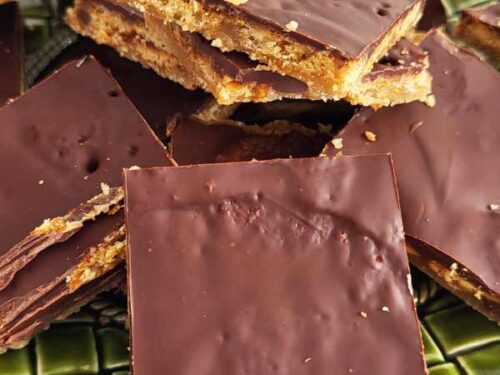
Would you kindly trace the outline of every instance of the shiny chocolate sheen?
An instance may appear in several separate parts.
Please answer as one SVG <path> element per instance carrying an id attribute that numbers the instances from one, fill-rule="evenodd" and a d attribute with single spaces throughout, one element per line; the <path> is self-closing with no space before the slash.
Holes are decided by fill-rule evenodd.
<path id="1" fill-rule="evenodd" d="M 160 375 L 165 374 L 188 375 L 250 374 L 327 375 L 342 373 L 381 375 L 425 375 L 417 320 L 408 283 L 409 266 L 404 247 L 404 238 L 391 161 L 388 155 L 364 157 L 290 159 L 261 162 L 216 164 L 186 167 L 146 169 L 126 172 L 126 216 L 128 232 L 128 267 L 132 341 L 133 372 L 137 374 Z"/>
<path id="2" fill-rule="evenodd" d="M 16 97 L 21 93 L 22 83 L 22 76 L 21 72 L 22 60 L 21 33 L 22 29 L 17 0 L 16 2 L 8 2 L 0 5 L 0 107 L 10 99 Z"/>
<path id="3" fill-rule="evenodd" d="M 230 4 L 230 1 L 222 0 L 201 0 L 205 5 L 231 17 L 233 12 L 237 12 L 245 17 L 286 34 L 300 42 L 311 45 L 320 49 L 336 49 L 348 57 L 356 57 L 377 45 L 391 26 L 406 15 L 421 0 L 285 0 L 249 0 L 238 6 Z M 297 22 L 298 26 L 297 31 L 290 31 L 285 27 L 292 21 Z"/>
<path id="4" fill-rule="evenodd" d="M 314 132 L 308 129 L 301 131 L 290 126 L 290 130 L 284 132 L 266 133 L 251 131 L 246 126 L 226 123 L 214 123 L 206 124 L 194 118 L 184 118 L 179 120 L 171 134 L 171 149 L 172 157 L 178 165 L 200 164 L 222 162 L 229 162 L 259 160 L 267 160 L 292 157 L 309 157 L 318 156 L 330 138 L 326 133 Z"/>
<path id="5" fill-rule="evenodd" d="M 500 31 L 500 4 L 493 4 L 485 7 L 466 9 L 463 14 L 470 17 L 488 25 Z"/>
<path id="6" fill-rule="evenodd" d="M 344 154 L 367 154 L 391 152 L 394 159 L 406 234 L 428 244 L 449 257 L 475 275 L 487 287 L 495 293 L 500 293 L 500 211 L 491 210 L 490 205 L 500 204 L 500 176 L 497 172 L 500 161 L 500 129 L 498 125 L 498 95 L 500 91 L 500 75 L 490 66 L 466 50 L 461 49 L 439 32 L 433 30 L 420 46 L 429 53 L 436 105 L 432 108 L 418 102 L 379 110 L 364 109 L 358 113 L 339 136 L 343 138 Z M 366 130 L 376 134 L 376 142 L 369 142 L 363 134 Z M 338 151 L 331 147 L 329 153 L 333 154 Z"/>

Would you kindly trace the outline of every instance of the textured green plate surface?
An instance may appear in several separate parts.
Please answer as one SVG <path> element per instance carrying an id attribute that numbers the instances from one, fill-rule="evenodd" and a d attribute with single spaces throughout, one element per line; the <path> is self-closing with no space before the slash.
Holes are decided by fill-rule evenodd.
<path id="1" fill-rule="evenodd" d="M 0 375 L 124 375 L 129 374 L 129 355 L 126 304 L 125 297 L 107 294 L 100 297 L 79 312 L 62 321 L 55 322 L 50 329 L 37 336 L 27 348 L 0 355 Z M 500 375 L 500 327 L 484 318 L 420 273 L 414 270 L 414 288 L 425 348 L 425 357 L 432 375 Z M 27 25 L 25 34 L 27 55 L 25 67 L 27 88 L 31 85 L 38 75 L 55 56 L 76 40 L 76 36 L 61 25 L 57 15 L 66 2 L 62 1 L 56 6 L 49 0 L 27 0 L 21 2 Z M 451 21 L 456 21 L 459 11 L 468 7 L 493 2 L 481 0 L 442 0 Z"/>

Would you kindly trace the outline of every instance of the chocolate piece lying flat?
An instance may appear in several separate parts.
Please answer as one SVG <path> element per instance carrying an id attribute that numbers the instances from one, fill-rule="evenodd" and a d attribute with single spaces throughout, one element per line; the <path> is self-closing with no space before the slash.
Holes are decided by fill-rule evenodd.
<path id="1" fill-rule="evenodd" d="M 490 55 L 495 63 L 500 64 L 500 4 L 492 4 L 492 5 L 464 10 L 459 24 L 457 28 L 457 34 L 467 42 L 481 49 Z"/>
<path id="2" fill-rule="evenodd" d="M 152 71 L 143 68 L 138 64 L 119 56 L 116 51 L 106 46 L 98 45 L 88 38 L 82 38 L 73 45 L 63 51 L 44 72 L 43 76 L 49 75 L 54 69 L 71 60 L 80 59 L 86 55 L 92 55 L 98 59 L 101 64 L 108 68 L 125 93 L 141 113 L 161 141 L 166 142 L 166 125 L 169 119 L 179 113 L 187 115 L 193 114 L 202 108 L 209 95 L 201 91 L 190 91 L 171 81 L 160 77 Z"/>
<path id="3" fill-rule="evenodd" d="M 2 3 L 0 1 L 0 108 L 9 99 L 16 97 L 21 93 L 22 85 L 22 76 L 21 71 L 22 63 L 21 58 L 22 54 L 21 39 L 21 33 L 22 29 L 17 1 Z"/>
<path id="4" fill-rule="evenodd" d="M 0 174 L 4 177 L 0 186 L 0 252 L 2 283 L 0 290 L 0 350 L 22 344 L 62 312 L 59 305 L 60 300 L 68 299 L 70 305 L 73 294 L 78 297 L 80 286 L 102 277 L 106 279 L 115 265 L 123 260 L 124 235 L 122 214 L 118 211 L 123 197 L 122 180 L 122 168 L 134 166 L 170 165 L 166 151 L 116 83 L 92 57 L 76 62 L 72 62 L 0 111 Z M 83 222 L 80 209 L 73 210 L 86 201 L 96 219 Z M 69 221 L 69 232 L 59 235 Z M 103 199 L 97 203 L 90 199 L 97 196 Z M 109 205 L 108 195 L 116 198 Z M 67 220 L 57 219 L 65 215 L 71 218 Z M 85 274 L 79 275 L 81 269 L 87 269 Z"/>
<path id="5" fill-rule="evenodd" d="M 434 109 L 417 103 L 381 110 L 377 112 L 367 109 L 360 111 L 338 137 L 343 138 L 343 154 L 366 154 L 391 152 L 394 158 L 410 258 L 416 265 L 492 319 L 500 321 L 500 212 L 497 208 L 500 201 L 498 165 L 500 161 L 500 129 L 498 125 L 498 94 L 500 90 L 500 75 L 493 68 L 465 50 L 461 50 L 441 33 L 434 31 L 427 36 L 421 46 L 430 54 L 436 104 Z M 339 150 L 330 145 L 327 154 L 337 154 Z"/>
<path id="6" fill-rule="evenodd" d="M 132 340 L 133 371 L 137 374 L 197 374 L 204 375 L 253 373 L 262 375 L 280 373 L 293 375 L 345 373 L 381 375 L 425 374 L 422 351 L 412 296 L 408 287 L 409 267 L 404 248 L 404 236 L 390 158 L 385 155 L 372 157 L 287 159 L 268 162 L 228 163 L 187 167 L 147 169 L 126 172 L 126 215 L 128 234 L 128 266 Z"/>
<path id="7" fill-rule="evenodd" d="M 214 95 L 219 102 L 226 105 L 242 102 L 266 102 L 286 98 L 324 100 L 338 97 L 310 90 L 304 81 L 272 71 L 267 67 L 252 60 L 244 53 L 222 51 L 197 33 L 186 32 L 174 23 L 166 23 L 153 12 L 142 13 L 124 4 L 111 0 L 79 0 L 67 14 L 66 21 L 75 31 L 93 38 L 99 42 L 112 46 L 125 56 L 152 68 L 160 75 L 178 82 L 189 88 L 201 87 Z M 379 68 L 376 75 L 362 82 L 343 96 L 350 102 L 376 106 L 388 105 L 417 100 L 424 100 L 430 91 L 430 77 L 426 72 L 427 60 L 416 61 L 414 66 L 396 70 L 390 69 L 385 72 Z"/>
<path id="8" fill-rule="evenodd" d="M 304 127 L 284 122 L 277 122 L 262 126 L 247 126 L 233 122 L 221 122 L 207 124 L 194 118 L 182 118 L 177 121 L 171 132 L 171 142 L 170 147 L 172 158 L 180 165 L 243 161 L 260 160 L 268 160 L 280 158 L 318 156 L 330 138 L 328 134 L 314 131 Z"/>

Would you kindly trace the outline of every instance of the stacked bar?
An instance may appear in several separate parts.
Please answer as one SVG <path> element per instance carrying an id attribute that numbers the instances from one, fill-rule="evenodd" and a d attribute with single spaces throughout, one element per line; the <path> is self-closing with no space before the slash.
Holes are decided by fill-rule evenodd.
<path id="1" fill-rule="evenodd" d="M 492 60 L 500 65 L 500 4 L 492 4 L 492 5 L 476 8 L 467 9 L 463 11 L 461 19 L 457 29 L 457 34 L 468 43 L 478 47 L 491 56 Z"/>
<path id="2" fill-rule="evenodd" d="M 349 154 L 353 155 L 391 152 L 394 159 L 407 239 L 407 250 L 414 264 L 493 321 L 500 321 L 500 246 L 498 235 L 500 228 L 500 206 L 499 175 L 495 171 L 500 160 L 500 129 L 498 125 L 498 96 L 500 92 L 500 74 L 470 51 L 461 49 L 440 32 L 433 31 L 429 34 L 421 46 L 429 52 L 434 83 L 435 107 L 429 108 L 419 102 L 375 112 L 367 108 L 359 112 L 326 150 L 327 154 Z"/>
<path id="3" fill-rule="evenodd" d="M 21 21 L 17 2 L 11 1 L 6 2 L 0 0 L 0 107 L 5 104 L 8 100 L 16 97 L 21 93 L 22 85 L 22 45 L 21 43 L 22 35 Z"/>
<path id="4" fill-rule="evenodd" d="M 252 0 L 238 6 L 228 1 L 197 1 L 187 4 L 175 1 L 155 2 L 148 1 L 78 0 L 66 16 L 67 23 L 76 31 L 115 48 L 124 56 L 153 69 L 159 74 L 180 83 L 188 88 L 200 87 L 214 95 L 219 103 L 227 105 L 240 102 L 265 102 L 286 98 L 320 100 L 345 99 L 352 103 L 377 107 L 409 102 L 416 100 L 426 101 L 430 93 L 431 79 L 427 71 L 427 58 L 413 54 L 415 46 L 400 47 L 409 58 L 386 62 L 386 55 L 408 31 L 414 27 L 420 18 L 424 2 L 420 0 L 395 0 L 378 3 L 370 1 L 330 1 L 294 2 L 290 8 L 282 0 L 266 6 L 261 0 Z M 394 65 L 403 65 L 394 70 Z M 352 32 L 354 25 L 358 31 Z"/>
<path id="5" fill-rule="evenodd" d="M 94 59 L 90 57 L 71 63 L 0 111 L 0 172 L 3 177 L 0 192 L 0 351 L 25 345 L 33 335 L 43 329 L 56 318 L 77 309 L 87 301 L 101 291 L 123 284 L 125 277 L 123 266 L 125 241 L 123 206 L 122 169 L 135 166 L 171 165 L 164 148 L 115 82 Z"/>

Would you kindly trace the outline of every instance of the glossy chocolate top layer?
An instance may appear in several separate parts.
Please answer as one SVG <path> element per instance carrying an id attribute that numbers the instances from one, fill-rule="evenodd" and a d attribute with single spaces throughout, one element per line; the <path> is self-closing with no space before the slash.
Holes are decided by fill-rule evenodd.
<path id="1" fill-rule="evenodd" d="M 20 94 L 22 86 L 21 65 L 22 67 L 21 30 L 21 22 L 17 2 L 9 2 L 2 4 L 0 3 L 0 108 L 9 99 L 16 97 Z"/>
<path id="2" fill-rule="evenodd" d="M 407 281 L 409 269 L 404 247 L 403 232 L 390 158 L 386 156 L 336 158 L 292 159 L 264 162 L 214 164 L 188 167 L 147 169 L 126 172 L 126 209 L 129 247 L 128 266 L 130 293 L 133 369 L 136 374 L 251 374 L 328 375 L 335 373 L 385 375 L 421 375 L 425 373 L 415 312 Z"/>
<path id="3" fill-rule="evenodd" d="M 249 161 L 254 160 L 267 160 L 292 157 L 307 157 L 318 156 L 330 138 L 327 134 L 313 131 L 305 128 L 299 129 L 289 125 L 288 129 L 283 126 L 275 125 L 275 131 L 272 124 L 262 128 L 226 123 L 215 123 L 206 124 L 194 118 L 184 118 L 179 120 L 171 133 L 171 149 L 172 157 L 179 165 L 200 164 L 222 162 Z"/>
<path id="4" fill-rule="evenodd" d="M 495 28 L 500 29 L 500 4 L 493 4 L 488 6 L 477 8 L 465 9 L 464 14 L 476 19 L 483 23 L 484 23 Z"/>
<path id="5" fill-rule="evenodd" d="M 339 136 L 343 139 L 343 154 L 366 154 L 391 152 L 394 159 L 406 234 L 434 247 L 437 255 L 441 252 L 450 257 L 474 274 L 488 287 L 495 292 L 500 293 L 500 210 L 493 210 L 500 201 L 500 176 L 497 172 L 500 159 L 500 129 L 498 125 L 498 94 L 500 90 L 500 75 L 493 68 L 465 50 L 460 49 L 439 32 L 434 31 L 429 34 L 421 46 L 429 52 L 436 105 L 432 109 L 421 103 L 414 103 L 382 109 L 377 112 L 367 109 L 360 111 Z M 376 142 L 369 142 L 363 134 L 366 130 L 376 134 Z M 331 147 L 330 153 L 339 152 Z"/>
<path id="6" fill-rule="evenodd" d="M 121 89 L 93 57 L 71 63 L 0 111 L 0 147 L 2 154 L 0 161 L 0 173 L 3 177 L 0 191 L 0 255 L 4 254 L 14 245 L 26 236 L 45 219 L 61 216 L 81 203 L 100 193 L 100 184 L 105 183 L 111 186 L 120 186 L 122 182 L 122 168 L 134 166 L 170 165 L 164 148 L 153 134 L 141 116 L 126 97 Z"/>
<path id="7" fill-rule="evenodd" d="M 160 77 L 151 70 L 143 68 L 138 64 L 121 57 L 115 50 L 103 45 L 98 45 L 88 38 L 81 38 L 75 44 L 65 50 L 49 67 L 43 75 L 46 76 L 66 62 L 84 57 L 86 55 L 94 55 L 103 66 L 109 69 L 113 76 L 120 85 L 127 96 L 139 110 L 160 140 L 166 142 L 166 125 L 169 119 L 179 113 L 189 115 L 198 111 L 205 103 L 209 96 L 200 90 L 190 91 L 171 81 Z"/>
<path id="8" fill-rule="evenodd" d="M 249 0 L 238 6 L 230 4 L 230 1 L 222 0 L 202 0 L 207 5 L 228 13 L 228 17 L 232 17 L 231 10 L 236 10 L 253 21 L 259 22 L 287 34 L 293 38 L 321 49 L 336 49 L 348 57 L 355 57 L 377 45 L 391 27 L 400 19 L 404 17 L 414 4 L 422 2 L 418 0 L 277 0 Z M 288 30 L 286 26 L 294 20 L 298 25 L 297 30 Z"/>

